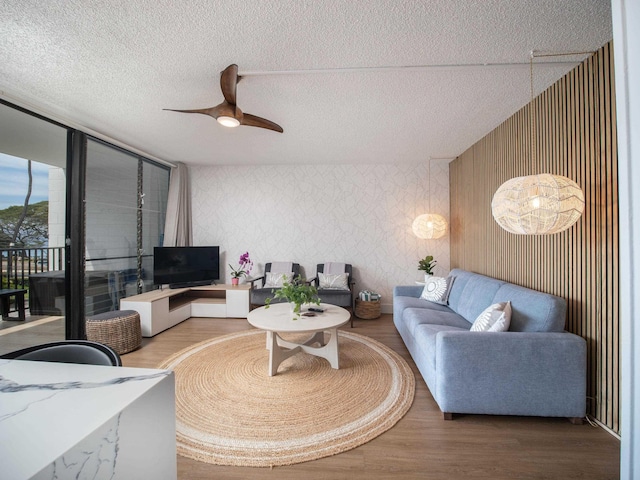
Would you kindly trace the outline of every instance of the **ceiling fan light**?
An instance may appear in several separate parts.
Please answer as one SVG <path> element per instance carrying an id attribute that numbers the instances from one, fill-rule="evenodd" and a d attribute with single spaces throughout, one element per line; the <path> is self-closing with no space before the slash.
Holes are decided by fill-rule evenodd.
<path id="1" fill-rule="evenodd" d="M 424 239 L 435 239 L 440 238 L 445 235 L 447 227 L 447 222 L 445 218 L 438 214 L 421 214 L 413 222 L 412 227 L 413 233 L 418 237 Z"/>
<path id="2" fill-rule="evenodd" d="M 222 125 L 226 127 L 238 127 L 240 124 L 239 120 L 233 117 L 229 116 L 218 116 L 216 120 Z"/>
<path id="3" fill-rule="evenodd" d="M 580 217 L 584 209 L 584 196 L 581 188 L 577 183 L 567 177 L 550 174 L 539 174 L 513 178 L 502 184 L 495 193 L 491 204 L 493 217 L 502 228 L 514 234 L 537 235 L 558 233 L 571 227 Z"/>

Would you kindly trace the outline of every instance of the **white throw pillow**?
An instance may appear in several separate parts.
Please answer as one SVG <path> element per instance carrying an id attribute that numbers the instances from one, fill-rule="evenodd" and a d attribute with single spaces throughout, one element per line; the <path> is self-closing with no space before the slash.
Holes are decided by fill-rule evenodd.
<path id="1" fill-rule="evenodd" d="M 264 288 L 278 288 L 282 287 L 284 281 L 291 282 L 293 278 L 293 272 L 284 273 L 272 272 L 266 272 L 265 277 L 266 277 L 265 282 Z"/>
<path id="2" fill-rule="evenodd" d="M 328 289 L 345 290 L 349 290 L 348 281 L 348 273 L 334 274 L 325 274 L 321 272 L 318 272 L 319 286 L 320 289 Z"/>
<path id="3" fill-rule="evenodd" d="M 455 277 L 449 277 L 445 278 L 441 277 L 431 277 L 426 283 L 420 298 L 431 302 L 440 304 L 447 305 L 450 291 Z"/>
<path id="4" fill-rule="evenodd" d="M 500 302 L 487 307 L 477 318 L 474 322 L 470 330 L 470 331 L 493 332 L 504 332 L 509 329 L 512 311 L 510 302 Z"/>

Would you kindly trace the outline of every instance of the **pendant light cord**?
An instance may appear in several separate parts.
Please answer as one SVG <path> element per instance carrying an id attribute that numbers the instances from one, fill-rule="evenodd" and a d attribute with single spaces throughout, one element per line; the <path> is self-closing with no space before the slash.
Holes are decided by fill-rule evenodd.
<path id="1" fill-rule="evenodd" d="M 536 148 L 535 144 L 536 132 L 536 126 L 534 120 L 534 96 L 533 73 L 533 60 L 535 52 L 531 50 L 530 59 L 530 100 L 529 119 L 531 127 L 530 126 L 531 158 L 531 166 L 532 174 L 535 174 L 537 170 L 535 165 L 536 157 Z"/>

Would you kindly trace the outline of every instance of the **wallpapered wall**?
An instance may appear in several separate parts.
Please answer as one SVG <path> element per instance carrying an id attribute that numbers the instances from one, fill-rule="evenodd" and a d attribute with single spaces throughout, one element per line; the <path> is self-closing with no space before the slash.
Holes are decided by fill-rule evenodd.
<path id="1" fill-rule="evenodd" d="M 431 210 L 449 219 L 449 185 L 448 160 L 432 160 L 413 164 L 395 165 L 337 165 L 263 166 L 199 166 L 190 168 L 193 205 L 194 245 L 219 245 L 221 249 L 221 275 L 227 283 L 230 278 L 229 262 L 236 266 L 239 255 L 248 250 L 255 264 L 253 274 L 263 272 L 264 264 L 271 261 L 291 261 L 300 263 L 306 278 L 315 276 L 316 264 L 332 261 L 353 264 L 357 292 L 366 289 L 382 293 L 383 312 L 391 312 L 393 286 L 412 283 L 424 276 L 417 269 L 418 259 L 431 254 L 437 259 L 436 275 L 446 275 L 449 270 L 449 234 L 438 240 L 423 240 L 412 235 L 411 226 L 413 218 L 429 209 L 429 191 L 431 187 Z M 432 177 L 431 186 L 429 181 L 429 169 Z"/>

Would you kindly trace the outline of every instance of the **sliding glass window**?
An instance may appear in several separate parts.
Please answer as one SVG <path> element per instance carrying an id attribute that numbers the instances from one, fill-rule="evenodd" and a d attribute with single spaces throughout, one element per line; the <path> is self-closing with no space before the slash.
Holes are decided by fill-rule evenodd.
<path id="1" fill-rule="evenodd" d="M 88 316 L 118 309 L 120 299 L 152 289 L 152 263 L 153 247 L 161 245 L 163 234 L 169 179 L 169 169 L 151 162 L 136 155 L 95 139 L 89 139 L 87 146 L 85 209 L 85 313 Z"/>
<path id="2" fill-rule="evenodd" d="M 0 326 L 0 354 L 40 343 L 65 339 L 65 224 L 67 145 L 67 129 L 60 125 L 4 103 L 0 103 L 0 287 L 3 305 Z"/>

